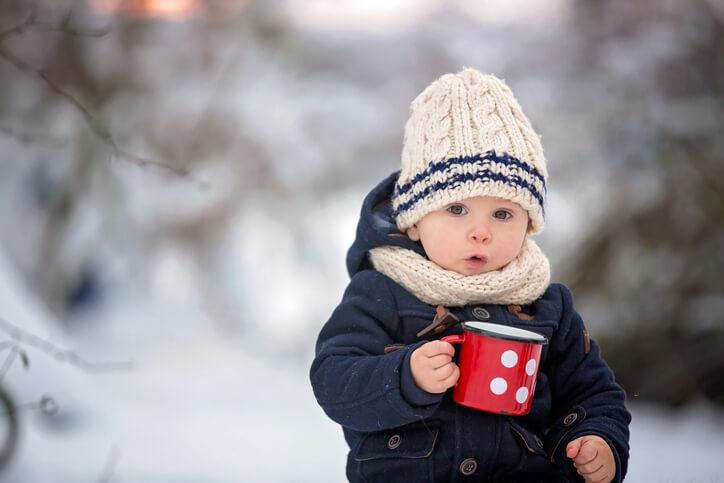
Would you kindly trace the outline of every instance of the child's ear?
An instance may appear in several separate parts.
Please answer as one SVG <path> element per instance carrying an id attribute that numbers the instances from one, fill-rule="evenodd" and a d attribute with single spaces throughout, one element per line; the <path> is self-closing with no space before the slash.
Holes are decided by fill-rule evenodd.
<path id="1" fill-rule="evenodd" d="M 413 241 L 420 241 L 419 231 L 416 225 L 411 226 L 413 227 L 408 228 L 407 233 L 408 238 L 412 240 Z"/>

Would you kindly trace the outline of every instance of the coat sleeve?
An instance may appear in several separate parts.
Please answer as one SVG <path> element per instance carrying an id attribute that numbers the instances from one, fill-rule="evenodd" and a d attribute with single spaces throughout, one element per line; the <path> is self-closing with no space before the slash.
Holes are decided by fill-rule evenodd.
<path id="1" fill-rule="evenodd" d="M 616 475 L 613 482 L 621 482 L 626 473 L 629 455 L 629 425 L 631 417 L 625 406 L 625 391 L 615 383 L 613 373 L 602 359 L 598 345 L 589 339 L 581 318 L 574 309 L 570 290 L 559 284 L 562 305 L 562 314 L 559 327 L 551 342 L 549 358 L 551 365 L 548 371 L 553 398 L 554 416 L 557 422 L 549 429 L 547 439 L 552 449 L 552 458 L 573 481 L 582 481 L 566 455 L 566 446 L 571 441 L 585 435 L 597 435 L 604 439 L 612 449 L 616 463 Z"/>
<path id="2" fill-rule="evenodd" d="M 394 335 L 400 322 L 394 296 L 390 286 L 393 282 L 375 270 L 367 270 L 354 275 L 341 302 L 320 332 L 316 346 L 316 356 L 310 369 L 310 378 L 316 399 L 328 416 L 343 426 L 356 431 L 368 432 L 394 428 L 425 418 L 434 412 L 442 399 L 442 394 L 430 394 L 418 388 L 413 382 L 409 364 L 411 354 L 422 342 L 407 346 L 384 355 L 385 345 L 396 343 Z"/>

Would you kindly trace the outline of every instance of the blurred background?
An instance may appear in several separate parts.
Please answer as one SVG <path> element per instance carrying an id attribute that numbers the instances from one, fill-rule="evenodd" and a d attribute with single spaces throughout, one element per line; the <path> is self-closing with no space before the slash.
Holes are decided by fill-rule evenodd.
<path id="1" fill-rule="evenodd" d="M 346 449 L 340 430 L 316 405 L 307 378 L 317 332 L 339 300 L 347 282 L 344 260 L 364 194 L 399 165 L 403 128 L 413 98 L 436 77 L 469 66 L 505 78 L 543 139 L 550 173 L 547 228 L 537 239 L 553 262 L 553 278 L 571 286 L 578 309 L 627 393 L 633 416 L 629 481 L 722 481 L 724 436 L 724 160 L 724 0 L 505 1 L 443 0 L 0 0 L 0 402 L 15 410 L 0 410 L 0 480 L 24 482 L 334 482 L 343 481 Z"/>

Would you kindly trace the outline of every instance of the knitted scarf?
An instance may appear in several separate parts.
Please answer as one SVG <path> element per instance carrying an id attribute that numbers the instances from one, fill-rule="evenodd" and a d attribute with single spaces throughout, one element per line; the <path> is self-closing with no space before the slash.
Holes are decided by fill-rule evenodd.
<path id="1" fill-rule="evenodd" d="M 524 305 L 532 303 L 544 293 L 550 283 L 550 268 L 549 261 L 533 240 L 526 238 L 518 256 L 506 266 L 498 270 L 476 275 L 466 276 L 453 271 L 446 270 L 414 251 L 399 247 L 388 246 L 378 247 L 370 250 L 370 259 L 375 269 L 389 277 L 424 302 L 431 305 L 458 306 L 483 303 L 507 305 L 511 304 Z"/>

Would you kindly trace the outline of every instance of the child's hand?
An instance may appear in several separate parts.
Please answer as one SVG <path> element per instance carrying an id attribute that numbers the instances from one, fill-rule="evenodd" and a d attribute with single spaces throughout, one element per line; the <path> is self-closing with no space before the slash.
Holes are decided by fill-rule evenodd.
<path id="1" fill-rule="evenodd" d="M 454 385 L 457 381 L 459 377 L 459 369 L 457 365 L 453 363 L 451 359 L 454 354 L 454 348 L 450 343 L 438 340 L 434 340 L 426 343 L 416 349 L 411 355 L 410 364 L 413 379 L 416 385 L 421 389 L 431 393 L 441 393 Z"/>
<path id="2" fill-rule="evenodd" d="M 566 450 L 566 455 L 573 460 L 573 464 L 579 474 L 584 478 L 586 482 L 601 482 L 608 483 L 615 477 L 616 471 L 616 466 L 614 457 L 611 449 L 604 439 L 598 436 L 592 435 L 588 435 L 575 439 L 568 444 Z"/>

